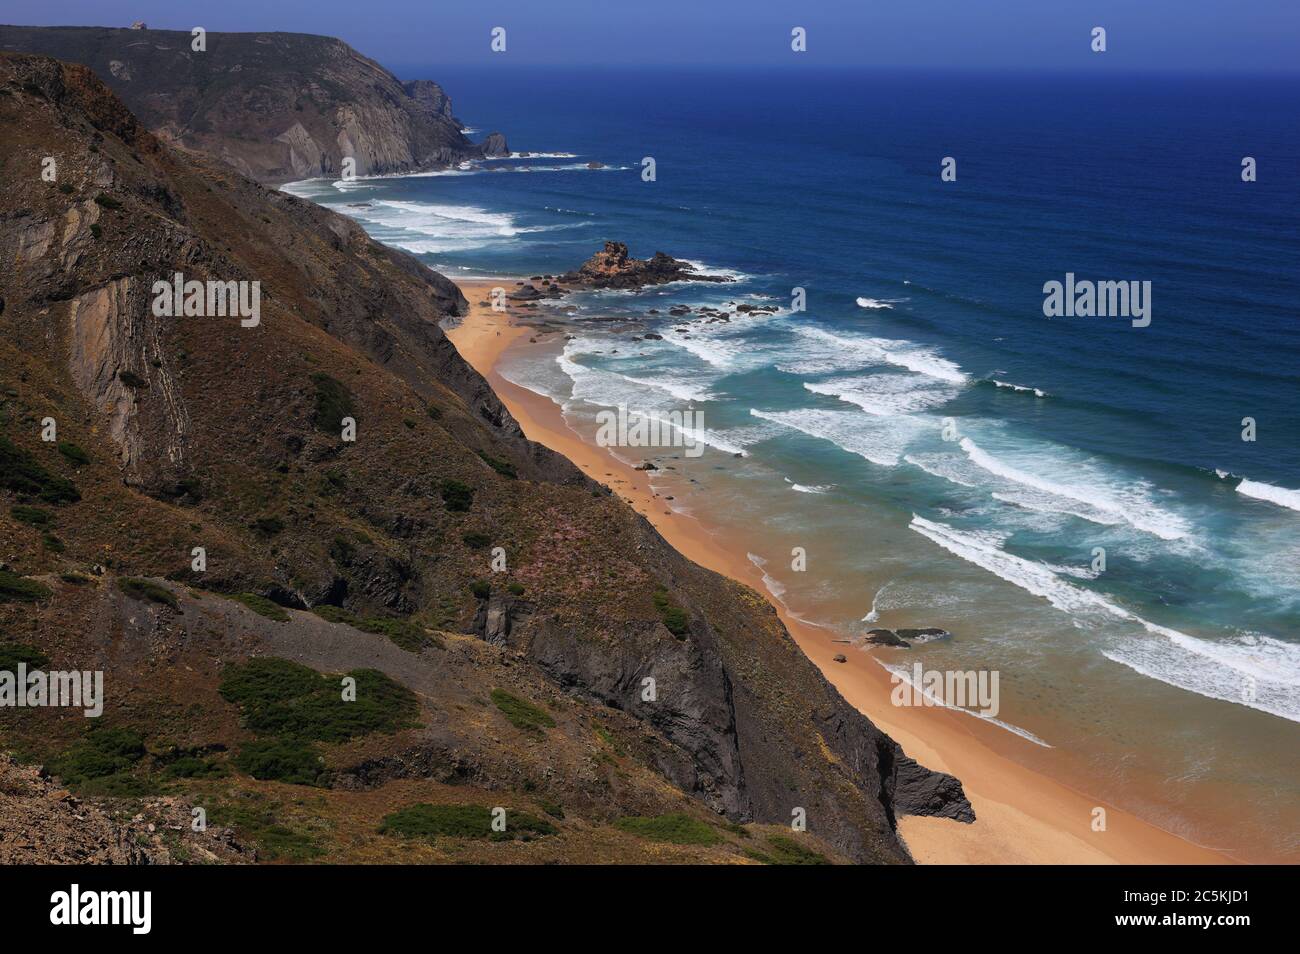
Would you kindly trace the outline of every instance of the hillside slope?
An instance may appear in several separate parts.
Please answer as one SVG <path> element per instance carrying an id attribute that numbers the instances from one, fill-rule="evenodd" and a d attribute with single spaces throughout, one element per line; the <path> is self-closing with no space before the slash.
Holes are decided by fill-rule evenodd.
<path id="1" fill-rule="evenodd" d="M 105 670 L 107 700 L 100 720 L 65 710 L 0 710 L 3 743 L 88 794 L 218 805 L 235 830 L 273 858 L 283 828 L 325 860 L 478 858 L 484 860 L 776 860 L 803 852 L 858 861 L 907 862 L 893 820 L 904 813 L 973 817 L 957 780 L 921 768 L 839 696 L 797 648 L 763 597 L 685 560 L 640 516 L 559 456 L 527 441 L 482 379 L 464 364 L 437 324 L 464 306 L 456 288 L 411 258 L 376 244 L 346 218 L 252 182 L 213 160 L 177 151 L 146 131 L 89 69 L 37 56 L 0 55 L 0 366 L 0 659 L 43 658 L 50 667 Z M 180 273 L 188 280 L 261 282 L 261 318 L 155 316 L 152 285 Z M 509 843 L 394 838 L 447 820 L 427 804 L 472 811 L 500 804 L 543 821 Z M 337 701 L 313 672 L 355 675 L 359 709 Z M 809 832 L 793 845 L 780 829 L 802 807 Z M 45 158 L 58 170 L 53 182 L 40 176 Z M 194 570 L 194 547 L 204 548 L 206 568 Z M 58 440 L 41 440 L 51 418 Z"/>
<path id="2" fill-rule="evenodd" d="M 192 34 L 179 31 L 118 29 L 99 27 L 38 27 L 0 26 L 0 50 L 41 54 L 91 67 L 147 127 L 166 141 L 222 159 L 246 175 L 270 183 L 341 174 L 343 157 L 353 157 L 356 175 L 400 173 L 440 167 L 505 151 L 504 139 L 495 133 L 482 146 L 469 142 L 452 114 L 449 97 L 435 82 L 420 80 L 404 84 L 381 66 L 335 38 L 289 33 L 208 33 L 203 51 L 192 50 Z"/>

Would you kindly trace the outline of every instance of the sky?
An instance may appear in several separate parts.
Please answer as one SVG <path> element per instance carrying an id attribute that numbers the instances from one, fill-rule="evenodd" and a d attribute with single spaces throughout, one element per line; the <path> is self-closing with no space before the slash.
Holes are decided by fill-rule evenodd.
<path id="1" fill-rule="evenodd" d="M 0 0 L 0 22 L 16 24 L 126 26 L 139 19 L 158 29 L 306 32 L 337 36 L 395 71 L 403 65 L 583 65 L 903 67 L 995 70 L 1095 68 L 1098 62 L 1090 47 L 1093 27 L 1105 27 L 1107 69 L 1209 72 L 1300 71 L 1300 0 L 362 0 L 82 0 Z M 790 50 L 791 30 L 797 26 L 807 30 L 807 53 L 795 54 Z M 506 29 L 506 52 L 490 51 L 492 28 Z"/>

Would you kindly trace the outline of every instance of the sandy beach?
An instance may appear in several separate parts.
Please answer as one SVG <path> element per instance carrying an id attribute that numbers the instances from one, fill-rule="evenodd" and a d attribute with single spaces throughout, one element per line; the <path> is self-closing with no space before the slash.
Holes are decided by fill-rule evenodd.
<path id="1" fill-rule="evenodd" d="M 1234 861 L 1221 852 L 1197 846 L 1114 806 L 1020 764 L 1005 754 L 1009 745 L 1023 744 L 968 716 L 940 709 L 891 705 L 889 676 L 866 652 L 851 652 L 842 664 L 833 660 L 844 649 L 828 631 L 802 622 L 775 605 L 796 643 L 846 698 L 923 765 L 958 776 L 975 810 L 978 821 L 968 826 L 945 820 L 911 817 L 900 818 L 899 829 L 916 860 L 923 863 L 1088 864 L 1222 864 Z M 509 347 L 528 347 L 527 313 L 515 311 L 500 314 L 481 304 L 494 286 L 512 287 L 513 278 L 458 283 L 472 305 L 468 316 L 449 335 L 464 358 L 485 377 L 530 438 L 564 455 L 595 479 L 607 485 L 654 524 L 672 545 L 697 563 L 738 580 L 766 596 L 759 572 L 746 558 L 744 548 L 729 548 L 723 534 L 712 532 L 693 517 L 671 511 L 657 495 L 646 476 L 571 430 L 555 403 L 508 382 L 495 370 L 498 360 Z M 1097 808 L 1105 809 L 1105 830 L 1093 830 Z"/>

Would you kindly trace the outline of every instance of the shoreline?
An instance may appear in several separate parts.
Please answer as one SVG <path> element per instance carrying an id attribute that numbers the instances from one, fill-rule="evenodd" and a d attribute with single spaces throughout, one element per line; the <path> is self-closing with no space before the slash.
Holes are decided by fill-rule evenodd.
<path id="1" fill-rule="evenodd" d="M 890 701 L 890 675 L 867 653 L 849 653 L 847 663 L 833 661 L 843 647 L 833 642 L 829 631 L 796 618 L 767 592 L 758 569 L 744 556 L 744 548 L 733 549 L 695 517 L 667 509 L 646 474 L 587 441 L 568 426 L 555 402 L 504 380 L 495 367 L 503 355 L 531 334 L 525 322 L 534 316 L 512 311 L 500 313 L 478 304 L 490 288 L 515 282 L 515 279 L 457 282 L 470 303 L 469 313 L 448 335 L 466 361 L 483 375 L 529 438 L 562 454 L 590 476 L 603 483 L 646 517 L 673 547 L 693 561 L 753 588 L 773 605 L 796 643 L 848 702 L 901 744 L 908 755 L 931 769 L 948 772 L 960 779 L 978 819 L 970 826 L 943 819 L 905 816 L 897 820 L 899 833 L 918 862 L 936 864 L 969 863 L 1047 864 L 1215 864 L 1236 863 L 1224 853 L 1194 844 L 1047 775 L 1021 765 L 999 751 L 1010 743 L 994 736 L 1001 731 L 957 712 L 925 707 L 895 707 Z M 1093 811 L 1100 806 L 1106 810 L 1106 831 L 1092 831 Z"/>

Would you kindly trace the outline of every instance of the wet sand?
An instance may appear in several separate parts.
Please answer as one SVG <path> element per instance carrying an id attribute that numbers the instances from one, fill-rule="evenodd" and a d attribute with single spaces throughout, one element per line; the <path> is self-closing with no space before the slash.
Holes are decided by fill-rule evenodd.
<path id="1" fill-rule="evenodd" d="M 843 664 L 833 660 L 845 647 L 832 641 L 831 632 L 798 620 L 774 604 L 798 645 L 845 697 L 923 765 L 958 776 L 978 818 L 971 826 L 940 819 L 903 817 L 898 828 L 916 860 L 923 863 L 1038 864 L 1214 864 L 1233 863 L 1225 854 L 1191 843 L 1044 774 L 1022 766 L 1006 755 L 1009 746 L 1031 743 L 997 737 L 1005 733 L 962 714 L 933 708 L 897 707 L 890 702 L 890 675 L 865 652 L 851 651 Z M 471 303 L 470 313 L 449 336 L 464 358 L 484 376 L 530 438 L 562 454 L 644 514 L 674 547 L 697 563 L 738 580 L 767 598 L 758 569 L 747 560 L 745 547 L 729 547 L 724 534 L 712 532 L 692 516 L 673 512 L 655 492 L 647 476 L 584 438 L 566 424 L 557 404 L 503 379 L 494 367 L 509 347 L 528 347 L 529 328 L 517 323 L 534 317 L 514 309 L 502 314 L 480 304 L 494 287 L 513 288 L 513 278 L 458 283 Z M 1096 808 L 1105 809 L 1105 831 L 1093 831 Z"/>

